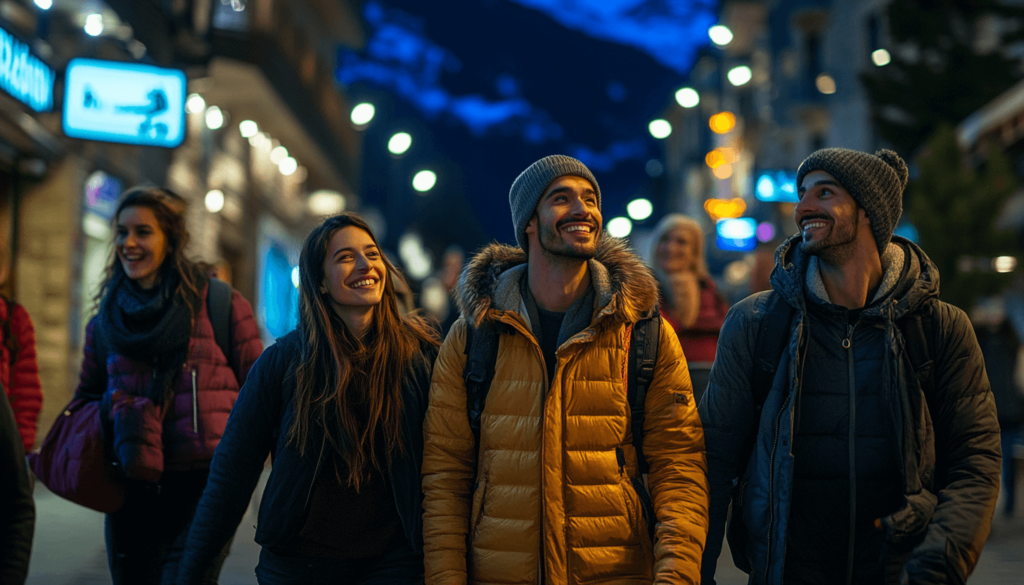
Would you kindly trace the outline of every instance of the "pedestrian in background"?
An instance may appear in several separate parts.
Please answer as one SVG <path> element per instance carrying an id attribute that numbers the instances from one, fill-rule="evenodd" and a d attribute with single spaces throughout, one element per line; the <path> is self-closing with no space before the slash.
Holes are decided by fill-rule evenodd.
<path id="1" fill-rule="evenodd" d="M 733 561 L 752 576 L 749 582 L 763 585 L 843 583 L 965 583 L 977 562 L 989 531 L 998 491 L 1000 449 L 995 407 L 981 352 L 965 312 L 939 300 L 938 271 L 921 248 L 892 234 L 902 212 L 902 196 L 909 174 L 905 163 L 894 151 L 882 150 L 875 155 L 832 147 L 814 153 L 799 165 L 794 219 L 801 231 L 781 245 L 772 277 L 773 290 L 748 297 L 733 308 L 724 325 L 710 383 L 699 408 L 706 438 L 711 496 L 711 521 L 702 564 L 702 584 L 712 585 L 731 503 L 728 530 Z"/>
<path id="2" fill-rule="evenodd" d="M 35 510 L 28 468 L 22 447 L 22 440 L 9 401 L 0 397 L 0 583 L 7 585 L 22 585 L 27 578 L 33 538 L 35 519 Z"/>
<path id="3" fill-rule="evenodd" d="M 645 264 L 618 239 L 604 235 L 599 184 L 582 161 L 555 154 L 536 161 L 514 181 L 509 196 L 518 247 L 490 244 L 473 257 L 460 279 L 460 317 L 443 344 L 433 378 L 426 421 L 423 471 L 426 583 L 441 585 L 452 583 L 697 583 L 707 520 L 704 445 L 686 368 L 675 334 L 660 321 L 649 327 L 658 305 L 657 284 Z M 493 342 L 490 388 L 472 427 L 470 417 L 467 357 L 488 334 Z M 628 397 L 639 383 L 629 355 L 642 355 L 648 343 L 629 349 L 635 327 L 650 333 L 658 352 L 647 355 L 650 371 L 645 400 L 633 404 Z"/>
<path id="4" fill-rule="evenodd" d="M 190 236 L 185 224 L 185 201 L 165 189 L 137 187 L 123 194 L 114 216 L 114 253 L 98 298 L 99 312 L 87 325 L 83 362 L 76 397 L 101 401 L 100 414 L 114 463 L 124 472 L 127 500 L 119 511 L 106 516 L 105 533 L 109 565 L 114 585 L 172 584 L 194 511 L 207 481 L 210 463 L 239 390 L 262 347 L 250 305 L 237 291 L 230 291 L 229 356 L 218 347 L 208 309 L 209 267 L 186 258 L 185 251 Z M 217 549 L 204 569 L 215 580 L 226 552 Z"/>
<path id="5" fill-rule="evenodd" d="M 728 304 L 718 291 L 707 269 L 704 248 L 704 233 L 697 221 L 683 214 L 667 214 L 656 226 L 651 237 L 652 247 L 650 256 L 661 290 L 660 312 L 676 332 L 688 366 L 693 386 L 694 398 L 698 403 L 706 387 L 716 352 L 719 334 L 729 308 Z"/>
<path id="6" fill-rule="evenodd" d="M 383 253 L 365 220 L 347 212 L 326 220 L 307 237 L 300 256 L 300 327 L 277 340 L 257 362 L 240 395 L 212 464 L 210 479 L 191 530 L 178 578 L 179 585 L 204 585 L 203 571 L 232 535 L 248 505 L 269 453 L 273 466 L 260 505 L 255 541 L 263 547 L 255 574 L 260 585 L 314 585 L 330 583 L 412 585 L 423 581 L 421 461 L 423 439 L 422 425 L 433 362 L 439 341 L 435 330 L 415 314 L 403 315 L 396 291 L 401 277 Z"/>
<path id="7" fill-rule="evenodd" d="M 0 382 L 5 390 L 15 417 L 25 453 L 32 451 L 37 433 L 37 421 L 44 400 L 39 373 L 34 325 L 25 307 L 6 297 L 0 297 Z M 0 251 L 0 283 L 6 283 L 10 274 L 10 259 L 7 251 Z"/>

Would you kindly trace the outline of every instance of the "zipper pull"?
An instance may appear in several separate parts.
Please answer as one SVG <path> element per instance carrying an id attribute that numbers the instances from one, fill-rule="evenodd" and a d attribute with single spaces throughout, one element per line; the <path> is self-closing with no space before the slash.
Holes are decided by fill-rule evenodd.
<path id="1" fill-rule="evenodd" d="M 193 429 L 195 433 L 198 433 L 198 414 L 197 391 L 197 373 L 194 367 L 191 372 L 193 407 Z"/>
<path id="2" fill-rule="evenodd" d="M 619 467 L 620 475 L 624 474 L 625 461 L 623 448 L 617 446 L 615 450 L 617 462 Z"/>
<path id="3" fill-rule="evenodd" d="M 845 349 L 849 349 L 851 346 L 852 334 L 855 327 L 854 325 L 848 325 L 848 333 L 846 338 L 842 340 L 842 347 Z"/>

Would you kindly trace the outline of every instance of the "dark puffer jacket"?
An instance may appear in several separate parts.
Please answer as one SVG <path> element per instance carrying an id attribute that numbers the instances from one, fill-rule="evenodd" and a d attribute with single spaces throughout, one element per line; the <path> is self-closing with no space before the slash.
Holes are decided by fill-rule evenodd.
<path id="1" fill-rule="evenodd" d="M 990 527 L 998 490 L 1000 463 L 999 427 L 983 360 L 969 320 L 961 310 L 938 300 L 938 271 L 921 249 L 901 237 L 893 237 L 893 243 L 903 249 L 907 264 L 888 301 L 867 307 L 861 317 L 884 327 L 883 393 L 900 448 L 904 495 L 902 507 L 879 521 L 888 544 L 889 562 L 903 563 L 903 577 L 914 583 L 964 583 L 976 564 Z M 745 438 L 756 429 L 754 449 L 744 477 L 743 518 L 749 533 L 745 555 L 752 568 L 750 584 L 782 585 L 793 470 L 792 435 L 795 397 L 802 383 L 802 365 L 798 360 L 806 345 L 807 301 L 804 282 L 809 258 L 799 251 L 794 237 L 778 248 L 772 280 L 773 292 L 754 294 L 733 308 L 724 324 L 710 383 L 699 409 L 705 433 L 711 494 L 710 528 L 702 564 L 703 582 L 710 585 L 722 543 L 731 490 Z M 771 294 L 779 294 L 797 310 L 789 340 L 771 390 L 760 413 L 754 407 L 751 386 L 756 339 Z M 934 388 L 922 390 L 904 347 L 904 337 L 895 322 L 902 317 L 917 311 L 931 311 L 933 359 L 921 368 L 933 367 Z"/>
<path id="2" fill-rule="evenodd" d="M 252 366 L 263 350 L 250 304 L 235 290 L 232 294 L 230 327 L 231 357 L 225 356 L 215 341 L 213 329 L 207 310 L 206 288 L 200 310 L 195 319 L 187 360 L 172 386 L 173 398 L 162 416 L 162 462 L 142 461 L 138 466 L 150 469 L 155 465 L 162 465 L 163 471 L 183 471 L 207 468 L 220 441 L 240 388 Z M 76 398 L 102 399 L 104 394 L 117 395 L 114 401 L 115 409 L 128 405 L 122 396 L 132 397 L 145 395 L 154 371 L 152 365 L 130 359 L 117 353 L 98 346 L 97 315 L 87 325 L 84 358 Z M 142 450 L 142 457 L 159 457 L 160 451 Z M 119 444 L 116 435 L 113 443 Z"/>
<path id="3" fill-rule="evenodd" d="M 272 462 L 272 469 L 260 503 L 255 538 L 257 543 L 272 550 L 290 544 L 304 526 L 315 481 L 327 466 L 322 464 L 331 456 L 321 447 L 302 454 L 289 440 L 289 433 L 295 418 L 294 394 L 296 389 L 295 371 L 299 364 L 302 339 L 296 330 L 276 340 L 258 360 L 240 395 L 222 442 L 216 453 L 206 489 L 199 503 L 177 575 L 177 584 L 188 585 L 201 582 L 202 572 L 233 535 L 248 506 L 269 454 Z M 402 387 L 403 441 L 407 449 L 391 463 L 388 473 L 405 536 L 416 552 L 422 550 L 423 497 L 420 472 L 423 448 L 423 418 L 426 411 L 431 372 L 438 349 L 424 345 L 419 359 L 414 360 Z M 309 445 L 324 445 L 323 427 L 311 425 Z"/>

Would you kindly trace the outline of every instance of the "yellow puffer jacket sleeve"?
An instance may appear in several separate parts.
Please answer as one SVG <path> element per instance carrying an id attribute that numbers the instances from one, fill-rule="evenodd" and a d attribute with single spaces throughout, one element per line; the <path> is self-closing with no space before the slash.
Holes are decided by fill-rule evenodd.
<path id="1" fill-rule="evenodd" d="M 425 496 L 423 522 L 426 584 L 463 585 L 467 583 L 466 546 L 473 484 L 476 471 L 475 440 L 468 421 L 465 385 L 462 377 L 466 358 L 464 352 L 467 324 L 461 317 L 453 326 L 442 347 L 434 367 L 428 407 L 424 423 L 423 486 Z"/>
<path id="2" fill-rule="evenodd" d="M 708 527 L 709 496 L 703 431 L 694 401 L 688 368 L 676 335 L 663 319 L 661 324 L 659 349 L 654 378 L 645 400 L 645 411 L 643 449 L 650 468 L 648 479 L 658 522 L 655 551 L 655 582 L 659 584 L 700 584 L 700 564 Z"/>

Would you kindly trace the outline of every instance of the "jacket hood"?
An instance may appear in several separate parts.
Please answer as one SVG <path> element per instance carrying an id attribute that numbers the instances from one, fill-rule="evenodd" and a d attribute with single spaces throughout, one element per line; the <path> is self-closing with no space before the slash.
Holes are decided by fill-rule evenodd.
<path id="1" fill-rule="evenodd" d="M 659 298 L 657 282 L 650 270 L 622 239 L 605 236 L 599 241 L 596 256 L 588 262 L 591 273 L 591 280 L 596 292 L 595 310 L 610 310 L 614 319 L 623 322 L 634 322 L 651 314 L 657 309 Z M 487 316 L 489 310 L 518 310 L 519 282 L 526 270 L 527 254 L 520 248 L 494 242 L 484 247 L 470 260 L 460 277 L 455 299 L 461 313 L 469 323 L 478 326 Z"/>
<path id="2" fill-rule="evenodd" d="M 894 235 L 882 259 L 894 258 L 895 265 L 884 266 L 885 274 L 882 280 L 891 280 L 887 287 L 895 301 L 893 318 L 898 318 L 939 295 L 939 271 L 920 247 L 905 238 Z M 786 240 L 775 252 L 775 267 L 771 275 L 772 288 L 783 296 L 786 301 L 799 310 L 803 310 L 806 304 L 807 273 L 813 257 L 800 250 L 801 235 L 797 233 Z"/>

